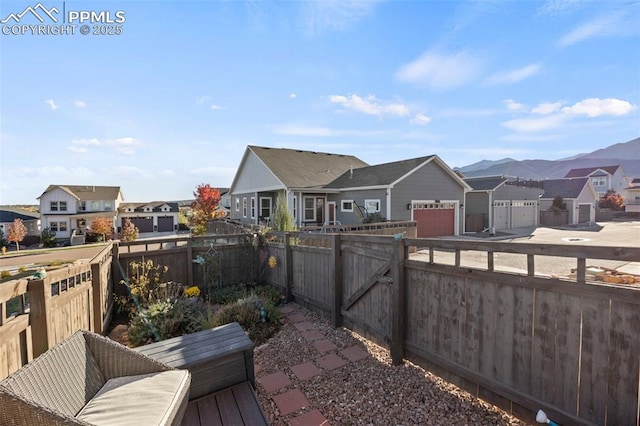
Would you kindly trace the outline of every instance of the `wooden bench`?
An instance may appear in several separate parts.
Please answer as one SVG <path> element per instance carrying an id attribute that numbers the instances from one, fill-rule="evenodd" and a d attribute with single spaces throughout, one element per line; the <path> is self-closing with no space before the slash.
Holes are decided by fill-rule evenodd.
<path id="1" fill-rule="evenodd" d="M 136 348 L 138 352 L 176 368 L 187 369 L 191 372 L 192 379 L 190 391 L 190 401 L 183 424 L 221 424 L 235 424 L 266 425 L 268 422 L 255 393 L 255 382 L 253 358 L 254 345 L 238 323 L 233 322 L 219 327 L 165 340 Z"/>

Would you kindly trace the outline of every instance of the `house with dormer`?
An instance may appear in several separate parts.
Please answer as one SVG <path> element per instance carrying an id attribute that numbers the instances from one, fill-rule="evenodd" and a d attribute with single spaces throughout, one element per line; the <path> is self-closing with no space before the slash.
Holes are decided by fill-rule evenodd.
<path id="1" fill-rule="evenodd" d="M 124 200 L 119 186 L 72 185 L 50 185 L 38 198 L 40 206 L 41 224 L 42 229 L 49 228 L 56 233 L 56 239 L 61 240 L 70 239 L 74 244 L 73 237 L 84 235 L 91 227 L 92 221 L 99 217 L 107 217 L 115 227 L 119 205 Z M 81 238 L 77 243 L 83 243 L 85 239 Z"/>
<path id="2" fill-rule="evenodd" d="M 630 179 L 625 175 L 621 165 L 612 165 L 610 166 L 604 166 L 570 169 L 564 177 L 567 178 L 589 178 L 599 198 L 604 197 L 609 190 L 613 190 L 627 200 L 628 195 L 626 191 L 630 184 Z"/>
<path id="3" fill-rule="evenodd" d="M 127 218 L 138 228 L 139 236 L 143 237 L 147 234 L 173 232 L 178 231 L 178 218 L 179 210 L 178 203 L 174 202 L 155 201 L 146 203 L 122 203 L 118 210 L 117 226 L 119 232 L 122 228 L 125 218 Z"/>

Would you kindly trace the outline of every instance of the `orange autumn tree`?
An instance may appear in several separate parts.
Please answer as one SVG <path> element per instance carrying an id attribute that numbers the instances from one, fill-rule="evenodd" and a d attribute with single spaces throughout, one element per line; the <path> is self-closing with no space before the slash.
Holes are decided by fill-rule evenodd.
<path id="1" fill-rule="evenodd" d="M 196 235 L 202 235 L 206 233 L 206 225 L 209 220 L 214 219 L 220 215 L 216 212 L 221 199 L 219 190 L 203 183 L 197 186 L 196 190 L 193 194 L 195 198 L 191 205 L 192 211 L 190 222 L 193 227 L 193 233 Z"/>
<path id="2" fill-rule="evenodd" d="M 91 227 L 91 231 L 96 234 L 100 234 L 102 237 L 102 241 L 106 241 L 108 239 L 112 237 L 113 231 L 112 220 L 108 218 L 104 217 L 98 217 L 92 221 Z"/>
<path id="3" fill-rule="evenodd" d="M 23 223 L 22 219 L 16 218 L 13 222 L 9 227 L 6 239 L 10 242 L 15 242 L 17 251 L 19 251 L 19 244 L 24 238 L 26 236 L 27 230 L 26 226 Z"/>

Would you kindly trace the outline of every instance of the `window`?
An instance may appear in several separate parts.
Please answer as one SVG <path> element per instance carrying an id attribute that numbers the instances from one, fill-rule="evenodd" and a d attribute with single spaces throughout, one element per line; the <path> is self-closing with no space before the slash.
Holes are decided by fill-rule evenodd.
<path id="1" fill-rule="evenodd" d="M 303 220 L 306 221 L 314 221 L 316 220 L 315 211 L 316 213 L 315 204 L 315 198 L 313 197 L 304 197 L 304 205 Z"/>
<path id="2" fill-rule="evenodd" d="M 353 200 L 342 200 L 341 203 L 341 211 L 344 212 L 353 212 Z"/>
<path id="3" fill-rule="evenodd" d="M 104 210 L 107 211 L 111 211 L 113 210 L 112 206 L 112 202 L 110 201 L 105 201 L 104 206 Z"/>
<path id="4" fill-rule="evenodd" d="M 59 204 L 59 210 L 62 211 L 67 211 L 67 202 L 65 201 L 60 201 Z"/>
<path id="5" fill-rule="evenodd" d="M 99 211 L 99 201 L 91 201 L 92 211 Z"/>
<path id="6" fill-rule="evenodd" d="M 50 204 L 50 211 L 58 211 L 58 202 L 56 201 L 52 201 Z"/>
<path id="7" fill-rule="evenodd" d="M 60 222 L 59 221 L 58 226 L 59 231 L 64 232 L 68 231 L 67 230 L 67 223 L 65 222 Z"/>
<path id="8" fill-rule="evenodd" d="M 235 211 L 238 212 L 240 211 L 240 201 L 239 197 L 236 197 L 235 200 Z"/>
<path id="9" fill-rule="evenodd" d="M 242 201 L 243 217 L 246 218 L 247 216 L 247 198 L 243 198 Z"/>
<path id="10" fill-rule="evenodd" d="M 368 199 L 370 200 L 365 200 L 364 204 L 365 210 L 366 208 L 367 213 L 372 213 L 381 211 L 380 210 L 380 200 L 376 200 Z"/>
<path id="11" fill-rule="evenodd" d="M 606 178 L 604 177 L 594 177 L 596 178 L 592 178 L 592 184 L 595 186 L 606 186 Z"/>
<path id="12" fill-rule="evenodd" d="M 80 201 L 78 206 L 78 210 L 81 211 L 86 211 L 86 201 Z"/>
<path id="13" fill-rule="evenodd" d="M 254 219 L 255 219 L 256 215 L 256 202 L 255 197 L 251 197 L 251 218 Z"/>
<path id="14" fill-rule="evenodd" d="M 261 197 L 260 200 L 260 217 L 264 219 L 265 218 L 270 218 L 271 214 L 271 202 L 272 202 L 271 198 L 267 197 Z"/>
<path id="15" fill-rule="evenodd" d="M 292 201 L 293 201 L 293 206 L 292 204 L 293 212 L 293 216 L 294 222 L 297 218 L 297 199 L 295 196 Z"/>
<path id="16" fill-rule="evenodd" d="M 58 222 L 50 222 L 50 226 L 51 231 L 56 232 L 58 231 Z"/>

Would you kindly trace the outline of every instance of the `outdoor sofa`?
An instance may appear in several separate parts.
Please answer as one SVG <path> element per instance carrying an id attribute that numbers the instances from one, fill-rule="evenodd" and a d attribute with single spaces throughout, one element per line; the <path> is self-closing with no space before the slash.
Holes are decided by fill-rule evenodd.
<path id="1" fill-rule="evenodd" d="M 188 403 L 191 375 L 187 370 L 179 370 L 145 356 L 107 338 L 91 332 L 80 330 L 0 382 L 0 425 L 67 425 L 71 424 L 94 425 L 180 425 Z"/>

